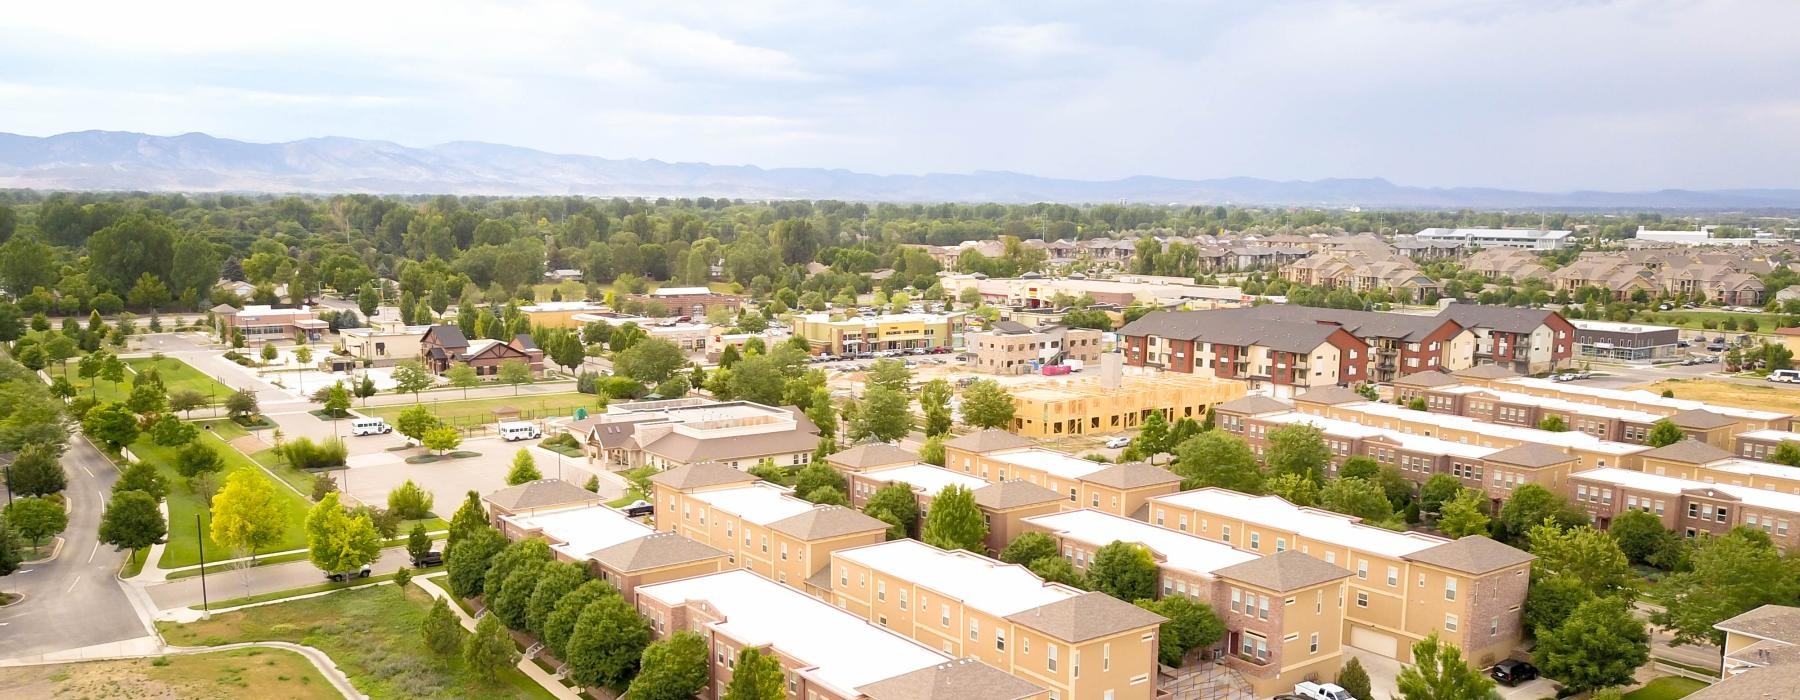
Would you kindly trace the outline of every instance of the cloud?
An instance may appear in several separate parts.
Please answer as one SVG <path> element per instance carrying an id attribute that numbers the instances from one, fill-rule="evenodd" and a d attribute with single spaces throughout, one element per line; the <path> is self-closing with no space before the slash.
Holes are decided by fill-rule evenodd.
<path id="1" fill-rule="evenodd" d="M 1081 42 L 1074 26 L 1060 22 L 1035 24 L 1010 24 L 985 27 L 968 34 L 966 41 L 975 46 L 998 54 L 1006 59 L 1022 63 L 1035 63 L 1049 58 L 1084 52 L 1086 47 Z"/>

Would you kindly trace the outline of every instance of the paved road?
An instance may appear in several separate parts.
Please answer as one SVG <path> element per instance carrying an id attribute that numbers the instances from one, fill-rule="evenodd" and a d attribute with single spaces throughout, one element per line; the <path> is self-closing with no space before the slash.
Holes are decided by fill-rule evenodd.
<path id="1" fill-rule="evenodd" d="M 206 596 L 213 602 L 246 596 L 282 591 L 326 582 L 321 571 L 307 560 L 247 568 L 234 572 L 206 575 Z M 201 578 L 196 576 L 148 586 L 144 588 L 157 609 L 165 610 L 188 607 L 199 607 L 202 603 Z M 390 574 L 409 561 L 403 546 L 383 550 L 381 557 L 373 564 L 373 575 Z"/>
<path id="2" fill-rule="evenodd" d="M 131 604 L 116 574 L 127 555 L 97 541 L 97 530 L 103 507 L 118 476 L 115 466 L 84 440 L 76 437 L 62 461 L 70 484 L 64 494 L 70 506 L 69 524 L 64 534 L 66 542 L 59 557 L 48 563 L 31 565 L 0 580 L 0 585 L 26 594 L 24 602 L 0 610 L 0 658 L 13 658 L 140 637 L 149 633 Z"/>
<path id="3" fill-rule="evenodd" d="M 1715 668 L 1720 666 L 1723 650 L 1719 647 L 1708 644 L 1692 644 L 1674 645 L 1672 635 L 1653 624 L 1648 625 L 1651 638 L 1650 654 L 1655 657 L 1662 658 L 1705 668 Z M 1639 618 L 1647 621 L 1651 613 L 1661 611 L 1661 607 L 1651 603 L 1637 602 L 1634 606 L 1634 612 Z"/>

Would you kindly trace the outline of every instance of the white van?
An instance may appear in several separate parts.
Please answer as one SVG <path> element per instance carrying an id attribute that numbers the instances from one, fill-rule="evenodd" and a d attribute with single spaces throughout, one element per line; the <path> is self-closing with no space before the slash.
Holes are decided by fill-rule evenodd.
<path id="1" fill-rule="evenodd" d="M 515 441 L 535 439 L 540 438 L 542 434 L 536 424 L 529 422 L 501 422 L 497 427 L 499 435 L 506 441 Z"/>
<path id="2" fill-rule="evenodd" d="M 1800 370 L 1785 369 L 1775 370 L 1768 375 L 1767 380 L 1774 382 L 1800 383 Z"/>
<path id="3" fill-rule="evenodd" d="M 351 422 L 353 436 L 361 436 L 392 433 L 393 428 L 381 418 L 375 417 L 356 418 Z"/>

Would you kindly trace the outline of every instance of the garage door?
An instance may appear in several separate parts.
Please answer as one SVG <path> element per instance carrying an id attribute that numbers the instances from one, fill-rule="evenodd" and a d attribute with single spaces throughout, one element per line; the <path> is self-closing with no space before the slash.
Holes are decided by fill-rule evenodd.
<path id="1" fill-rule="evenodd" d="M 1389 657 L 1397 657 L 1397 639 L 1393 636 L 1362 627 L 1352 626 L 1349 644 L 1354 647 Z"/>

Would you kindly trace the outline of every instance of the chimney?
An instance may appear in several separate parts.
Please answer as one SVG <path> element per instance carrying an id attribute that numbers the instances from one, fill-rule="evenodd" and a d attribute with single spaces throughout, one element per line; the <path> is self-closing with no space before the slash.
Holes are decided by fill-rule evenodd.
<path id="1" fill-rule="evenodd" d="M 1101 354 L 1101 367 L 1099 383 L 1103 388 L 1116 390 L 1122 387 L 1122 355 L 1117 352 Z"/>

